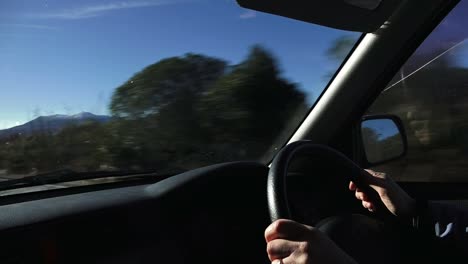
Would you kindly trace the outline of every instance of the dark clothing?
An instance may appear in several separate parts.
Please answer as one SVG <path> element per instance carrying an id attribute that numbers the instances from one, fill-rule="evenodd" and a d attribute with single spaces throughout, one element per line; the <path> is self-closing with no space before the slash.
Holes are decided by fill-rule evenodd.
<path id="1" fill-rule="evenodd" d="M 413 247 L 417 253 L 415 256 L 417 263 L 466 263 L 468 260 L 468 235 L 467 231 L 468 223 L 468 207 L 466 202 L 446 201 L 431 201 L 427 202 L 419 202 L 416 215 L 412 219 L 411 228 L 408 230 L 409 238 L 406 246 Z"/>

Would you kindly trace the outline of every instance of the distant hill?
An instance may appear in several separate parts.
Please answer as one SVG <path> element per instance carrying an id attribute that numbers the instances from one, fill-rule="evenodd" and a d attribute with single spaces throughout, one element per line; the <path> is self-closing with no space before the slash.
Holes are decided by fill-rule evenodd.
<path id="1" fill-rule="evenodd" d="M 108 122 L 111 118 L 110 116 L 102 115 L 97 115 L 87 112 L 83 112 L 73 115 L 59 115 L 41 116 L 34 119 L 22 125 L 17 126 L 7 129 L 0 130 L 0 138 L 3 138 L 18 134 L 29 136 L 39 132 L 47 132 L 56 133 L 58 132 L 67 126 L 72 125 L 79 125 L 91 121 L 102 123 Z"/>

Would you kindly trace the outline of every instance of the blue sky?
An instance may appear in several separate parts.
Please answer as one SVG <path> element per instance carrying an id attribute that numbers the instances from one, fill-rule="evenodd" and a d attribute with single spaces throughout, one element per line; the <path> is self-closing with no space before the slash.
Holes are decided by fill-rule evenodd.
<path id="1" fill-rule="evenodd" d="M 387 138 L 395 135 L 399 133 L 399 131 L 397 127 L 393 121 L 388 119 L 386 120 L 368 120 L 364 122 L 363 123 L 363 127 L 372 129 L 374 131 L 378 134 L 378 138 L 379 140 L 383 140 Z"/>
<path id="2" fill-rule="evenodd" d="M 242 9 L 232 0 L 106 0 L 1 0 L 0 5 L 0 78 L 1 82 L 0 129 L 23 123 L 39 115 L 58 114 L 72 114 L 84 111 L 107 115 L 107 107 L 113 90 L 144 67 L 166 57 L 183 55 L 188 52 L 200 53 L 225 59 L 232 63 L 237 63 L 245 57 L 249 46 L 259 43 L 265 46 L 277 56 L 286 77 L 295 82 L 310 96 L 310 101 L 320 94 L 327 81 L 325 76 L 340 66 L 326 57 L 325 52 L 334 40 L 343 35 L 359 37 L 358 33 L 344 32 L 283 18 Z"/>
<path id="3" fill-rule="evenodd" d="M 316 98 L 327 83 L 326 77 L 338 67 L 339 63 L 326 58 L 325 52 L 334 40 L 343 35 L 358 38 L 359 34 L 331 29 L 240 8 L 233 0 L 34 0 L 0 0 L 0 78 L 1 82 L 0 129 L 23 123 L 39 115 L 58 114 L 72 114 L 85 111 L 106 115 L 110 98 L 115 88 L 144 67 L 166 57 L 182 55 L 191 52 L 220 57 L 234 64 L 243 59 L 252 44 L 262 44 L 276 55 L 284 71 L 284 76 L 297 83 L 309 96 L 310 103 Z M 467 23 L 468 1 L 462 1 L 416 52 L 423 53 L 438 47 L 449 47 L 468 38 Z M 461 66 L 468 67 L 468 41 L 449 54 Z"/>

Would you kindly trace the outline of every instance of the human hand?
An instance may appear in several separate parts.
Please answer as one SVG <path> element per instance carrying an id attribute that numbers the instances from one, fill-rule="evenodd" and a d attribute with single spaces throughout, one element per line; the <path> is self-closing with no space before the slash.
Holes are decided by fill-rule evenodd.
<path id="1" fill-rule="evenodd" d="M 364 182 L 367 184 L 377 192 L 382 202 L 393 215 L 401 217 L 412 215 L 415 210 L 415 200 L 408 195 L 403 189 L 386 174 L 381 172 L 377 172 L 372 170 L 364 170 L 363 173 Z M 348 188 L 355 193 L 356 198 L 362 201 L 362 206 L 372 212 L 376 211 L 376 205 L 377 201 L 373 201 L 363 190 L 357 187 L 355 183 L 351 181 Z"/>
<path id="2" fill-rule="evenodd" d="M 267 244 L 267 251 L 269 259 L 275 264 L 319 264 L 323 263 L 330 264 L 355 264 L 355 261 L 342 250 L 331 240 L 323 233 L 316 228 L 298 223 L 291 220 L 281 219 L 272 223 L 265 231 L 265 237 Z"/>

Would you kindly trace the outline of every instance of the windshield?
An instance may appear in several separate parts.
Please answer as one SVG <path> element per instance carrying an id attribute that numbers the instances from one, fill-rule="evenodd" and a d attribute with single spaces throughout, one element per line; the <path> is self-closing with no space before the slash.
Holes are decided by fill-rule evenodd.
<path id="1" fill-rule="evenodd" d="M 4 181 L 56 171 L 89 172 L 104 171 L 152 171 L 160 173 L 174 173 L 216 163 L 241 160 L 268 161 L 285 143 L 310 109 L 361 34 L 332 29 L 240 8 L 233 0 L 137 0 L 133 1 L 101 0 L 72 1 L 68 0 L 3 0 L 0 4 L 0 49 L 2 60 L 0 66 L 1 93 L 0 116 L 0 179 Z"/>

